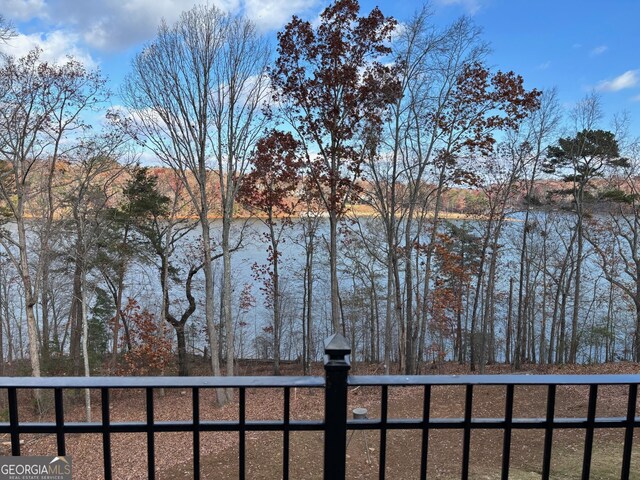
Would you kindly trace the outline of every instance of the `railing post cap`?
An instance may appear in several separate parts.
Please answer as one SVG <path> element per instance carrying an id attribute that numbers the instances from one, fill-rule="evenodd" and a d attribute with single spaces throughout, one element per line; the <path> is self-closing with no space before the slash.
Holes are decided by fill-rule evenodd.
<path id="1" fill-rule="evenodd" d="M 351 347 L 349 342 L 341 333 L 336 333 L 325 340 L 325 353 L 331 358 L 342 358 L 347 355 L 351 354 Z"/>

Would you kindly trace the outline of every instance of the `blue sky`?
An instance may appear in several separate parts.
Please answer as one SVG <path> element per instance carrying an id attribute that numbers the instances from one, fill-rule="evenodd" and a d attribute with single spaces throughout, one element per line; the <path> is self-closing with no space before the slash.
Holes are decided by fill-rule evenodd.
<path id="1" fill-rule="evenodd" d="M 527 87 L 546 88 L 557 87 L 560 100 L 567 108 L 595 89 L 600 95 L 605 115 L 602 127 L 607 129 L 613 114 L 626 111 L 632 118 L 632 134 L 640 136 L 640 30 L 637 23 L 640 18 L 640 0 L 432 0 L 433 23 L 445 26 L 461 15 L 469 15 L 484 32 L 484 37 L 493 49 L 488 62 L 496 68 L 515 71 L 524 77 Z M 174 21 L 181 11 L 198 2 L 179 0 L 0 0 L 0 12 L 14 23 L 20 35 L 3 48 L 7 53 L 21 55 L 38 42 L 49 60 L 61 60 L 67 54 L 72 54 L 91 66 L 98 66 L 109 78 L 114 92 L 128 69 L 131 59 L 144 43 L 152 38 L 160 18 Z M 267 35 L 275 39 L 275 32 L 294 14 L 313 20 L 328 3 L 315 0 L 218 0 L 211 2 L 226 10 L 244 12 Z M 400 21 L 409 18 L 420 3 L 398 0 L 371 1 L 361 0 L 363 12 L 378 4 L 385 14 L 394 16 Z"/>

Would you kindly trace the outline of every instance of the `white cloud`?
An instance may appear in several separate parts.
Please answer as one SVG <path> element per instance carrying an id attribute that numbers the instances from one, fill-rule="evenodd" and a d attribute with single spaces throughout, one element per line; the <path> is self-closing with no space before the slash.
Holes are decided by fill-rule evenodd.
<path id="1" fill-rule="evenodd" d="M 399 39 L 400 39 L 406 34 L 407 30 L 407 26 L 406 22 L 398 21 L 394 30 L 391 35 L 392 41 Z"/>
<path id="2" fill-rule="evenodd" d="M 637 95 L 632 97 L 631 100 L 635 102 L 640 102 L 640 94 Z"/>
<path id="3" fill-rule="evenodd" d="M 593 56 L 597 56 L 602 54 L 608 50 L 608 47 L 605 45 L 601 45 L 594 48 L 590 51 L 590 55 Z"/>
<path id="4" fill-rule="evenodd" d="M 628 70 L 622 74 L 610 80 L 604 80 L 600 82 L 596 88 L 601 91 L 607 91 L 614 92 L 633 87 L 638 83 L 640 79 L 638 76 L 638 70 Z"/>
<path id="5" fill-rule="evenodd" d="M 446 6 L 457 5 L 461 6 L 465 9 L 468 14 L 472 15 L 478 12 L 481 7 L 480 0 L 436 0 L 436 3 Z"/>
<path id="6" fill-rule="evenodd" d="M 166 19 L 170 23 L 174 22 L 183 10 L 191 7 L 197 2 L 180 2 L 173 0 L 104 0 L 99 2 L 66 0 L 57 0 L 55 11 L 51 7 L 51 14 L 57 21 L 72 25 L 74 30 L 78 32 L 89 46 L 106 51 L 117 51 L 146 40 L 152 38 L 162 18 Z"/>
<path id="7" fill-rule="evenodd" d="M 140 149 L 136 156 L 136 160 L 143 166 L 150 167 L 163 166 L 162 162 L 159 159 L 156 154 L 148 150 L 144 149 Z"/>
<path id="8" fill-rule="evenodd" d="M 41 59 L 48 62 L 61 64 L 65 62 L 68 56 L 72 56 L 77 60 L 81 62 L 88 68 L 93 68 L 97 65 L 89 53 L 85 50 L 78 46 L 79 36 L 76 34 L 61 30 L 55 30 L 45 34 L 41 33 L 29 34 L 30 35 L 19 34 L 6 44 L 0 45 L 0 49 L 3 53 L 17 57 L 21 57 L 25 55 L 36 47 L 40 47 L 42 51 Z"/>
<path id="9" fill-rule="evenodd" d="M 10 21 L 27 20 L 34 17 L 39 17 L 43 15 L 45 10 L 45 0 L 3 0 L 1 3 L 3 16 Z"/>
<path id="10" fill-rule="evenodd" d="M 285 2 L 281 0 L 244 0 L 244 12 L 248 18 L 252 20 L 261 30 L 275 30 L 286 24 L 294 14 L 300 14 L 308 10 L 317 4 L 317 0 L 289 0 Z"/>
<path id="11" fill-rule="evenodd" d="M 98 1 L 76 0 L 0 0 L 3 5 L 2 12 L 9 19 L 22 20 L 26 21 L 37 18 L 54 28 L 72 31 L 90 47 L 106 51 L 120 51 L 153 38 L 160 22 L 163 18 L 170 24 L 176 21 L 182 12 L 198 4 L 203 4 L 203 0 L 104 0 Z M 242 12 L 263 31 L 281 28 L 294 14 L 302 14 L 318 4 L 321 0 L 289 0 L 285 2 L 278 0 L 213 0 L 206 3 L 212 4 L 224 11 L 235 13 Z"/>
<path id="12" fill-rule="evenodd" d="M 538 69 L 541 70 L 547 70 L 551 65 L 551 61 L 547 61 L 543 63 L 539 65 L 538 64 Z"/>

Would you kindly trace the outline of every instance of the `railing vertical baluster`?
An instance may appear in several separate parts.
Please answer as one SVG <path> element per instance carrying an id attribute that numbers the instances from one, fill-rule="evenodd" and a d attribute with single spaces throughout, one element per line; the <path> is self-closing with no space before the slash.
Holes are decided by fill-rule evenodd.
<path id="1" fill-rule="evenodd" d="M 624 444 L 621 477 L 622 480 L 628 480 L 630 476 L 631 461 L 633 441 L 635 414 L 636 416 L 636 407 L 638 391 L 638 384 L 630 384 L 628 391 L 628 403 L 626 419 L 625 439 Z"/>
<path id="2" fill-rule="evenodd" d="M 472 412 L 473 390 L 473 385 L 467 385 L 466 388 L 465 409 L 464 428 L 463 442 L 462 475 L 462 479 L 465 480 L 469 478 L 470 443 L 471 439 L 471 424 Z"/>
<path id="3" fill-rule="evenodd" d="M 384 480 L 386 473 L 386 449 L 388 410 L 388 385 L 383 385 L 381 389 L 381 415 L 380 438 L 379 471 L 379 479 Z"/>
<path id="4" fill-rule="evenodd" d="M 421 461 L 421 469 L 420 476 L 421 480 L 425 480 L 427 476 L 429 434 L 428 426 L 430 418 L 431 385 L 428 384 L 424 386 L 423 405 L 423 423 L 422 438 Z"/>
<path id="5" fill-rule="evenodd" d="M 510 458 L 513 412 L 514 390 L 514 384 L 509 384 L 506 388 L 505 415 L 505 426 L 503 440 L 502 467 L 502 474 L 501 476 L 502 480 L 508 480 L 509 476 Z"/>
<path id="6" fill-rule="evenodd" d="M 586 480 L 590 479 L 590 473 L 595 421 L 598 386 L 597 384 L 591 384 L 589 390 L 589 399 L 587 419 L 587 424 L 585 436 L 585 441 L 583 461 L 582 478 Z"/>
<path id="7" fill-rule="evenodd" d="M 155 449 L 154 432 L 154 409 L 153 388 L 146 388 L 146 403 L 147 425 L 147 449 L 148 479 L 155 479 L 155 457 L 154 453 Z"/>
<path id="8" fill-rule="evenodd" d="M 66 456 L 64 427 L 64 416 L 63 393 L 62 388 L 54 388 L 54 399 L 55 415 L 56 427 L 57 453 L 58 456 Z"/>
<path id="9" fill-rule="evenodd" d="M 198 480 L 200 477 L 200 417 L 199 394 L 199 388 L 195 387 L 192 390 L 192 404 L 193 426 L 193 476 L 194 480 Z"/>
<path id="10" fill-rule="evenodd" d="M 18 411 L 17 390 L 16 388 L 8 388 L 9 416 L 11 435 L 11 446 L 12 456 L 20 456 L 19 423 Z"/>
<path id="11" fill-rule="evenodd" d="M 289 459 L 290 437 L 290 432 L 289 428 L 290 424 L 290 387 L 284 387 L 284 401 L 283 424 L 283 480 L 288 480 L 289 476 Z"/>
<path id="12" fill-rule="evenodd" d="M 246 475 L 246 393 L 245 388 L 239 388 L 239 479 L 244 480 Z"/>
<path id="13" fill-rule="evenodd" d="M 547 395 L 547 404 L 546 421 L 544 445 L 542 476 L 542 480 L 548 480 L 550 475 L 551 454 L 552 448 L 554 415 L 555 407 L 556 385 L 549 385 Z"/>
<path id="14" fill-rule="evenodd" d="M 101 391 L 102 428 L 103 454 L 104 476 L 105 480 L 112 480 L 112 475 L 111 446 L 110 439 L 110 415 L 109 392 L 109 388 L 103 387 Z"/>
<path id="15" fill-rule="evenodd" d="M 324 480 L 344 480 L 346 473 L 347 402 L 347 379 L 350 366 L 348 356 L 351 352 L 349 343 L 345 337 L 337 333 L 326 340 L 325 349 L 325 374 L 326 378 L 325 403 L 324 466 Z"/>

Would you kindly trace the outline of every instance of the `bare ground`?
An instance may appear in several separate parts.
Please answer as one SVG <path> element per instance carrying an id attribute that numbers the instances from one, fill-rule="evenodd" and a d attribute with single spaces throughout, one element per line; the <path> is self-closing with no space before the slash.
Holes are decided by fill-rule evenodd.
<path id="1" fill-rule="evenodd" d="M 202 479 L 238 479 L 238 433 L 201 433 Z M 246 437 L 247 479 L 279 479 L 282 475 L 282 432 L 248 432 Z M 164 433 L 155 435 L 156 472 L 160 480 L 192 478 L 192 436 L 185 433 Z M 420 431 L 388 431 L 386 473 L 388 479 L 413 479 L 419 477 L 422 435 Z M 432 430 L 429 436 L 428 477 L 440 479 L 460 478 L 462 450 L 462 431 Z M 112 453 L 114 479 L 146 479 L 146 434 L 112 434 Z M 291 432 L 290 479 L 322 479 L 323 437 L 321 432 Z M 510 478 L 523 480 L 540 478 L 544 434 L 542 430 L 513 431 Z M 472 433 L 471 445 L 470 479 L 499 479 L 502 456 L 502 431 L 479 430 Z M 379 476 L 380 434 L 374 431 L 357 431 L 351 436 L 348 448 L 347 477 L 351 479 L 373 479 Z M 580 479 L 585 430 L 557 430 L 553 436 L 552 479 Z M 616 479 L 620 477 L 624 430 L 598 430 L 595 435 L 591 479 Z M 67 435 L 67 454 L 73 457 L 74 478 L 85 480 L 102 479 L 102 439 L 100 435 Z M 278 390 L 249 389 L 246 395 L 247 420 L 282 419 L 284 394 Z M 155 420 L 191 420 L 191 394 L 189 390 L 170 389 L 155 398 Z M 432 387 L 431 418 L 456 418 L 464 416 L 464 386 Z M 421 418 L 424 389 L 395 387 L 389 389 L 389 418 Z M 111 421 L 146 421 L 144 391 L 115 391 L 112 396 Z M 474 388 L 473 417 L 501 418 L 505 413 L 505 387 L 488 387 Z M 544 417 L 546 409 L 546 387 L 521 386 L 515 389 L 514 417 Z M 582 386 L 560 386 L 557 391 L 556 417 L 587 417 L 588 389 Z M 322 419 L 324 394 L 322 390 L 298 389 L 291 393 L 291 419 Z M 608 387 L 599 388 L 597 416 L 626 416 L 627 387 Z M 202 390 L 200 403 L 202 420 L 236 420 L 238 415 L 237 401 L 218 409 L 214 404 L 213 390 Z M 380 387 L 351 388 L 349 395 L 349 408 L 367 407 L 370 419 L 380 415 Z M 640 373 L 640 365 L 621 363 L 594 367 L 571 367 L 531 370 L 526 373 Z M 23 435 L 22 455 L 51 455 L 55 453 L 55 435 Z M 65 392 L 65 421 L 82 421 L 84 417 L 81 392 Z M 640 480 L 640 431 L 635 434 L 631 478 Z M 269 374 L 269 367 L 265 365 L 246 366 L 244 374 Z M 95 419 L 99 420 L 100 410 L 99 392 L 94 392 L 93 407 Z M 435 373 L 469 373 L 456 366 L 448 365 Z M 40 421 L 54 421 L 54 411 L 50 408 L 40 417 Z M 27 392 L 22 392 L 21 414 L 30 401 Z M 371 373 L 376 367 L 358 366 L 356 373 Z M 496 366 L 486 373 L 507 373 L 507 368 Z M 289 366 L 289 374 L 298 374 L 296 366 Z M 25 414 L 21 420 L 38 420 Z"/>

